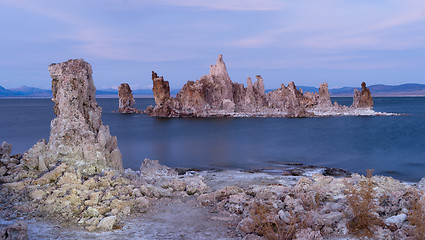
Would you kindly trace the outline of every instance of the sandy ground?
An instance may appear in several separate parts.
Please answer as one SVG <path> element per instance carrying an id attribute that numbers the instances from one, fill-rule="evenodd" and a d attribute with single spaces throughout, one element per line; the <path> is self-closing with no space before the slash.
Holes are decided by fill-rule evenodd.
<path id="1" fill-rule="evenodd" d="M 122 228 L 107 232 L 100 233 L 92 232 L 88 232 L 77 226 L 69 226 L 63 227 L 45 219 L 38 219 L 24 220 L 27 224 L 29 228 L 28 232 L 30 239 L 113 239 L 121 240 L 126 239 L 183 239 L 242 239 L 235 235 L 235 229 L 237 225 L 237 217 L 220 215 L 208 207 L 197 206 L 196 198 L 192 197 L 183 200 L 179 199 L 165 199 L 157 202 L 145 213 L 125 220 L 119 224 Z M 0 220 L 0 227 L 13 223 L 13 221 Z"/>

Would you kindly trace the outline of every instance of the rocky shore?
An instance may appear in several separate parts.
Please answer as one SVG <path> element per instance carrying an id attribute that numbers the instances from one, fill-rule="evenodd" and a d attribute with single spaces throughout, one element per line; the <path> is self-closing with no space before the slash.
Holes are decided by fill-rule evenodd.
<path id="1" fill-rule="evenodd" d="M 28 234 L 25 229 L 29 227 L 29 236 L 39 239 L 47 239 L 59 236 L 64 239 L 72 239 L 77 235 L 84 239 L 103 238 L 107 236 L 136 236 L 141 239 L 155 239 L 155 232 L 171 239 L 345 239 L 361 239 L 366 236 L 370 239 L 422 239 L 425 220 L 423 190 L 425 186 L 425 179 L 416 184 L 403 183 L 390 177 L 376 176 L 363 176 L 353 173 L 351 177 L 335 177 L 316 174 L 309 176 L 295 176 L 271 175 L 266 173 L 233 171 L 178 171 L 161 165 L 156 161 L 145 159 L 139 171 L 127 169 L 123 172 L 109 170 L 91 175 L 82 175 L 76 168 L 63 163 L 39 175 L 34 174 L 30 177 L 18 170 L 21 161 L 14 156 L 1 160 L 2 169 L 7 169 L 6 173 L 2 176 L 0 212 L 1 218 L 15 224 L 3 229 L 0 235 L 14 228 L 16 233 Z M 148 219 L 152 221 L 162 221 L 158 225 L 147 227 Z M 199 218 L 205 219 L 205 224 L 195 225 Z M 46 224 L 46 229 L 40 233 L 37 228 Z M 185 215 L 184 222 L 180 222 L 183 211 Z M 214 233 L 214 228 L 222 230 Z M 150 231 L 145 233 L 138 231 Z"/>
<path id="2" fill-rule="evenodd" d="M 116 138 L 110 135 L 109 128 L 101 122 L 101 110 L 96 101 L 91 66 L 80 58 L 49 66 L 52 82 L 53 99 L 56 118 L 52 120 L 49 141 L 41 140 L 23 154 L 11 155 L 13 145 L 3 142 L 0 147 L 0 239 L 100 239 L 111 238 L 166 239 L 348 239 L 423 239 L 425 232 L 424 196 L 425 178 L 416 184 L 406 184 L 389 177 L 353 174 L 342 177 L 325 176 L 326 172 L 307 175 L 300 171 L 277 175 L 255 172 L 225 171 L 191 171 L 183 169 L 173 169 L 159 164 L 157 160 L 144 159 L 138 171 L 123 168 L 122 161 Z M 223 74 L 223 68 L 211 67 L 212 76 Z M 327 95 L 323 84 L 317 102 L 325 104 L 320 94 Z M 256 83 L 256 89 L 261 88 L 261 84 Z M 165 100 L 159 96 L 158 102 Z"/>

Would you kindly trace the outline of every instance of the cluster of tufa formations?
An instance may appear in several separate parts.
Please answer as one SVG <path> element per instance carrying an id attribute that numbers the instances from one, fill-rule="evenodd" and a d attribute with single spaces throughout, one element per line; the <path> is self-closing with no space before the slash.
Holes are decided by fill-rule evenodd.
<path id="1" fill-rule="evenodd" d="M 152 71 L 153 90 L 156 106 L 149 106 L 145 111 L 146 114 L 159 117 L 221 117 L 225 116 L 242 117 L 303 117 L 349 115 L 373 115 L 380 114 L 372 111 L 373 101 L 370 92 L 366 87 L 365 83 L 362 83 L 362 92 L 356 91 L 352 107 L 341 106 L 336 103 L 332 104 L 327 83 L 321 84 L 318 93 L 303 92 L 302 90 L 298 90 L 292 81 L 286 86 L 282 84 L 281 88 L 267 93 L 265 91 L 263 80 L 261 76 L 257 75 L 255 84 L 248 76 L 246 89 L 243 84 L 232 82 L 228 74 L 222 55 L 219 55 L 216 65 L 211 65 L 209 75 L 205 75 L 196 81 L 188 81 L 174 98 L 170 96 L 170 90 L 169 83 Z"/>
<path id="2" fill-rule="evenodd" d="M 221 214 L 221 220 L 234 225 L 234 239 L 364 239 L 423 239 L 425 235 L 425 199 L 424 194 L 425 178 L 415 185 L 406 184 L 388 177 L 354 174 L 350 177 L 338 178 L 316 174 L 310 177 L 290 176 L 274 176 L 262 173 L 187 171 L 178 172 L 174 169 L 160 165 L 158 161 L 146 159 L 142 162 L 139 170 L 123 169 L 121 155 L 117 147 L 117 139 L 111 136 L 108 127 L 101 123 L 101 110 L 96 102 L 90 64 L 80 59 L 49 65 L 52 83 L 55 118 L 52 122 L 49 142 L 40 141 L 24 154 L 11 155 L 13 147 L 4 141 L 0 146 L 0 218 L 11 220 L 36 217 L 50 218 L 63 226 L 78 225 L 88 231 L 110 231 L 123 228 L 127 216 L 140 216 L 162 199 L 192 199 L 213 213 Z M 319 93 L 311 94 L 299 92 L 292 83 L 265 95 L 261 77 L 252 85 L 249 80 L 246 90 L 242 85 L 230 82 L 221 56 L 217 65 L 211 67 L 211 73 L 196 82 L 189 82 L 175 98 L 170 98 L 168 83 L 153 73 L 156 107 L 149 109 L 150 113 L 167 116 L 209 116 L 213 113 L 236 111 L 248 113 L 256 106 L 264 111 L 264 104 L 269 105 L 267 114 L 255 113 L 265 116 L 278 110 L 293 116 L 305 116 L 331 108 L 341 108 L 331 104 L 326 84 L 321 85 Z M 28 226 L 21 220 L 0 230 L 0 239 L 28 239 Z M 370 93 L 363 84 L 364 90 L 356 96 L 352 108 L 361 107 L 368 108 L 372 106 Z M 133 104 L 135 99 L 129 98 L 121 106 Z"/>

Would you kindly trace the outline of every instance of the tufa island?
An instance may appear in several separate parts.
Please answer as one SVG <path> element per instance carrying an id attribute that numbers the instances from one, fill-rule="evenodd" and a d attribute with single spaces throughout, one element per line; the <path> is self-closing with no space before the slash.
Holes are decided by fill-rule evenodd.
<path id="1" fill-rule="evenodd" d="M 175 98 L 170 96 L 169 82 L 152 71 L 153 91 L 156 106 L 150 106 L 143 112 L 151 116 L 160 117 L 306 117 L 329 116 L 360 116 L 383 115 L 387 114 L 373 111 L 373 100 L 369 90 L 363 81 L 362 85 L 362 91 L 355 90 L 353 99 L 353 103 L 350 107 L 342 106 L 337 103 L 332 104 L 327 83 L 320 84 L 318 93 L 304 92 L 296 88 L 293 81 L 286 86 L 282 84 L 280 88 L 267 93 L 266 94 L 262 77 L 257 75 L 255 84 L 248 76 L 246 89 L 241 83 L 232 82 L 228 74 L 222 55 L 219 55 L 216 65 L 211 65 L 209 75 L 205 75 L 196 81 L 188 81 L 178 93 Z M 119 88 L 119 113 L 133 113 L 142 112 L 134 108 L 135 102 L 128 84 L 124 82 Z"/>
<path id="2" fill-rule="evenodd" d="M 425 232 L 424 196 L 425 178 L 414 184 L 404 183 L 390 177 L 374 176 L 370 170 L 366 176 L 333 169 L 309 175 L 304 174 L 271 175 L 260 172 L 245 172 L 233 170 L 217 171 L 198 171 L 187 169 L 174 169 L 161 165 L 158 160 L 140 159 L 140 170 L 123 169 L 121 154 L 117 146 L 117 140 L 101 120 L 101 109 L 97 104 L 91 66 L 80 58 L 61 63 L 49 65 L 49 71 L 51 75 L 55 118 L 52 120 L 49 141 L 41 140 L 23 154 L 11 155 L 13 145 L 3 142 L 0 147 L 0 219 L 11 223 L 0 229 L 0 239 L 56 238 L 79 239 L 85 238 L 188 239 L 399 239 L 423 239 Z M 195 82 L 188 82 L 175 98 L 171 98 L 168 83 L 153 73 L 154 89 L 156 106 L 146 109 L 146 113 L 153 116 L 175 117 L 240 116 L 288 116 L 295 117 L 364 114 L 373 115 L 371 94 L 363 83 L 361 92 L 355 92 L 353 106 L 347 107 L 331 104 L 326 84 L 322 84 L 319 93 L 311 94 L 298 91 L 293 83 L 266 94 L 260 75 L 254 85 L 249 78 L 247 87 L 230 81 L 221 55 L 216 66 L 212 66 L 210 74 Z M 134 100 L 128 85 L 120 85 L 120 111 L 139 113 L 134 107 Z M 149 225 L 149 220 L 164 219 L 160 224 Z"/>

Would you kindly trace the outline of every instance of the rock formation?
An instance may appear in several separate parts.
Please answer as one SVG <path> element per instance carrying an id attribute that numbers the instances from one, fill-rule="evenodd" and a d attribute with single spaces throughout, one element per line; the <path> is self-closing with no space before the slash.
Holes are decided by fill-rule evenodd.
<path id="1" fill-rule="evenodd" d="M 372 108 L 373 106 L 373 100 L 369 89 L 366 87 L 366 83 L 364 82 L 363 81 L 361 85 L 362 89 L 360 93 L 356 88 L 354 91 L 353 103 L 351 107 L 356 108 Z"/>
<path id="2" fill-rule="evenodd" d="M 288 88 L 292 90 L 282 90 L 275 93 L 266 95 L 263 80 L 260 74 L 256 76 L 257 81 L 253 84 L 249 76 L 247 80 L 247 87 L 245 88 L 243 84 L 233 83 L 230 79 L 222 55 L 219 55 L 216 65 L 211 65 L 209 75 L 205 75 L 196 81 L 188 81 L 179 92 L 175 98 L 171 98 L 169 92 L 169 85 L 168 81 L 164 81 L 163 77 L 158 77 L 154 71 L 152 77 L 154 87 L 153 90 L 156 104 L 155 108 L 151 106 L 146 109 L 146 113 L 153 116 L 168 117 L 199 117 L 224 116 L 237 113 L 258 114 L 268 110 L 272 116 L 274 109 L 279 108 L 280 115 L 300 117 L 305 116 L 305 112 L 303 107 L 299 102 L 302 96 L 296 89 L 294 84 Z"/>
<path id="3" fill-rule="evenodd" d="M 248 110 L 248 111 L 253 109 L 264 107 L 266 103 L 266 97 L 263 80 L 261 76 L 260 75 L 255 75 L 257 80 L 253 85 L 250 77 L 247 78 L 247 87 L 245 91 L 245 96 L 241 95 L 245 100 L 245 102 L 241 102 L 237 105 L 242 105 L 242 109 Z"/>
<path id="4" fill-rule="evenodd" d="M 331 97 L 328 89 L 328 85 L 325 81 L 323 84 L 320 84 L 319 91 L 318 95 L 319 95 L 318 99 L 317 100 L 318 105 L 322 106 L 323 107 L 328 107 L 332 106 Z"/>
<path id="5" fill-rule="evenodd" d="M 168 81 L 164 81 L 164 79 L 162 76 L 160 77 L 153 71 L 152 70 L 153 91 L 156 105 L 162 106 L 166 101 L 170 99 L 170 90 L 169 83 Z"/>
<path id="6" fill-rule="evenodd" d="M 119 105 L 119 112 L 122 113 L 137 113 L 141 112 L 138 109 L 134 107 L 135 105 L 135 101 L 130 87 L 127 83 L 123 83 L 118 87 Z"/>
<path id="7" fill-rule="evenodd" d="M 301 92 L 297 90 L 296 86 L 295 86 L 294 82 L 290 82 L 287 87 L 282 84 L 280 89 L 275 90 L 267 93 L 267 100 L 269 105 L 268 106 L 272 108 L 286 110 L 287 112 L 287 116 L 294 117 L 306 117 L 306 108 L 304 103 L 305 98 Z"/>
<path id="8" fill-rule="evenodd" d="M 40 141 L 24 154 L 23 161 L 28 168 L 44 171 L 60 162 L 65 162 L 80 169 L 84 173 L 90 174 L 105 169 L 111 169 L 122 170 L 121 154 L 117 146 L 117 138 L 111 136 L 108 126 L 103 125 L 101 118 L 101 109 L 97 104 L 95 96 L 95 88 L 92 77 L 92 70 L 90 64 L 81 59 L 74 59 L 58 64 L 50 64 L 49 71 L 52 78 L 52 87 L 54 107 L 54 111 L 56 118 L 52 120 L 49 142 Z"/>
<path id="9" fill-rule="evenodd" d="M 152 73 L 153 89 L 156 105 L 155 107 L 149 106 L 145 112 L 151 116 L 164 117 L 222 117 L 226 116 L 243 117 L 259 116 L 268 117 L 308 117 L 317 116 L 375 114 L 372 112 L 359 113 L 358 107 L 369 106 L 372 101 L 370 93 L 364 85 L 362 94 L 359 98 L 359 103 L 352 108 L 341 106 L 336 103 L 332 104 L 331 97 L 329 92 L 327 83 L 320 84 L 318 93 L 304 93 L 296 88 L 295 84 L 291 82 L 286 86 L 282 84 L 280 89 L 265 93 L 264 83 L 261 75 L 256 75 L 256 81 L 254 84 L 249 76 L 247 80 L 247 87 L 245 88 L 243 84 L 231 82 L 222 55 L 219 55 L 216 65 L 210 66 L 210 73 L 202 77 L 196 81 L 188 81 L 174 98 L 170 97 L 170 89 L 168 81 L 164 81 L 163 77 L 158 77 L 155 72 Z"/>
<path id="10" fill-rule="evenodd" d="M 152 71 L 153 91 L 156 105 L 154 109 L 153 105 L 148 107 L 145 112 L 150 115 L 157 116 L 162 116 L 179 117 L 174 112 L 177 107 L 175 105 L 175 99 L 170 97 L 170 91 L 169 82 L 164 80 L 163 76 L 159 77 L 154 71 Z"/>
<path id="11" fill-rule="evenodd" d="M 7 142 L 4 141 L 0 146 L 0 160 L 1 158 L 5 158 L 9 157 L 12 151 L 12 145 L 7 143 Z"/>

